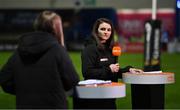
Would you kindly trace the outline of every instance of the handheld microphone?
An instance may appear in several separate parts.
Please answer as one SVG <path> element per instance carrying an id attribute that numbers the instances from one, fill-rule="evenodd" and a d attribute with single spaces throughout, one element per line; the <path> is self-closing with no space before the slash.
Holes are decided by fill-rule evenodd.
<path id="1" fill-rule="evenodd" d="M 116 57 L 116 62 L 118 62 L 118 56 L 122 55 L 121 54 L 121 47 L 119 45 L 115 45 L 114 47 L 113 45 L 112 51 L 112 55 Z"/>

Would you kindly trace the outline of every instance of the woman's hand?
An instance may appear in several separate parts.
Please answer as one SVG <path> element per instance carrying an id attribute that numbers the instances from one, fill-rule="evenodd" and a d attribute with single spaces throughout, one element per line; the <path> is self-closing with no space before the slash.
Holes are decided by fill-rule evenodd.
<path id="1" fill-rule="evenodd" d="M 116 64 L 112 64 L 109 66 L 111 70 L 111 72 L 113 72 L 114 73 L 119 71 L 119 64 L 117 62 Z"/>
<path id="2" fill-rule="evenodd" d="M 144 71 L 140 69 L 132 68 L 130 68 L 129 71 L 131 73 L 143 73 Z"/>

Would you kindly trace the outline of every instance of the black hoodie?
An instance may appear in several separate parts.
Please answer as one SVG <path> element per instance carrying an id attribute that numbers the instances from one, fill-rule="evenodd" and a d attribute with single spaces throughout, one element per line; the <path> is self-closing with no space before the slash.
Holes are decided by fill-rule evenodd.
<path id="1" fill-rule="evenodd" d="M 67 108 L 67 105 L 65 91 L 72 89 L 77 83 L 79 79 L 71 61 L 69 56 L 66 51 L 65 48 L 60 45 L 54 36 L 48 33 L 42 32 L 33 32 L 22 35 L 19 41 L 18 49 L 14 53 L 12 56 L 4 66 L 0 72 L 0 84 L 6 92 L 16 94 L 16 102 L 17 108 L 31 109 L 34 108 Z"/>

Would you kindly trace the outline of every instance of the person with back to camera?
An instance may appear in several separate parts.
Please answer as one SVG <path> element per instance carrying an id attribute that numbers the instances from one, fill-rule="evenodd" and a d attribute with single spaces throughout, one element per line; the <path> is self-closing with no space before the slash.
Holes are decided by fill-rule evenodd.
<path id="1" fill-rule="evenodd" d="M 69 107 L 67 106 L 66 91 L 67 91 L 75 87 L 79 80 L 79 78 L 67 52 L 64 46 L 64 42 L 61 17 L 53 11 L 42 11 L 37 17 L 34 23 L 35 31 L 36 32 L 26 33 L 20 37 L 18 47 L 8 61 L 0 71 L 0 84 L 4 91 L 12 94 L 16 95 L 16 108 L 21 109 L 66 109 Z"/>
<path id="2" fill-rule="evenodd" d="M 85 80 L 90 79 L 110 80 L 113 82 L 117 82 L 118 78 L 122 78 L 122 73 L 127 72 L 135 73 L 139 73 L 144 72 L 140 69 L 138 69 L 131 67 L 133 66 L 128 66 L 124 68 L 120 68 L 120 67 L 116 60 L 116 56 L 112 56 L 112 48 L 114 44 L 114 29 L 112 24 L 111 21 L 105 18 L 98 18 L 94 24 L 92 31 L 92 37 L 86 44 L 81 56 L 82 60 L 82 70 L 83 76 Z M 77 109 L 116 109 L 116 100 L 112 98 L 113 99 L 80 99 L 76 97 L 75 99 L 74 97 L 74 108 Z"/>

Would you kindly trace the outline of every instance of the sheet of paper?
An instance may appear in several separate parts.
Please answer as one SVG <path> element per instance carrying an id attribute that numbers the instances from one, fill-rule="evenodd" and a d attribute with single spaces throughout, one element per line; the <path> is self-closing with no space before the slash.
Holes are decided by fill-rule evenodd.
<path id="1" fill-rule="evenodd" d="M 111 83 L 111 81 L 109 80 L 107 81 L 95 79 L 91 79 L 87 80 L 81 81 L 77 84 L 81 85 L 85 85 L 96 84 L 104 84 Z"/>
<path id="2" fill-rule="evenodd" d="M 150 71 L 146 72 L 142 72 L 146 74 L 146 73 L 149 74 L 157 74 L 155 73 L 159 74 L 157 73 L 162 73 L 162 71 Z"/>

